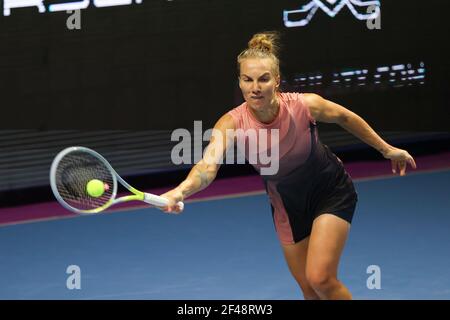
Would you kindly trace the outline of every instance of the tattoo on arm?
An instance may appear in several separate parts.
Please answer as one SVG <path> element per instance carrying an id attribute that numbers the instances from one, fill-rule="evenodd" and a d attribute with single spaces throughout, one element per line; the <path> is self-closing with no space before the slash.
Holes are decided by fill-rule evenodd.
<path id="1" fill-rule="evenodd" d="M 206 171 L 198 169 L 196 169 L 197 173 L 198 178 L 199 176 L 201 187 L 204 187 L 208 185 L 209 183 L 209 181 L 208 176 Z"/>

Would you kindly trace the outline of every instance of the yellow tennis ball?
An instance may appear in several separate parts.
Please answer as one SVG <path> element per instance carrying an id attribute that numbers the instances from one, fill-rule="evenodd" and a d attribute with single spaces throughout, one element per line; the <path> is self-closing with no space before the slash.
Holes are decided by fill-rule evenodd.
<path id="1" fill-rule="evenodd" d="M 102 196 L 105 190 L 104 183 L 101 181 L 97 179 L 93 179 L 88 182 L 86 188 L 87 193 L 92 197 L 98 197 Z"/>

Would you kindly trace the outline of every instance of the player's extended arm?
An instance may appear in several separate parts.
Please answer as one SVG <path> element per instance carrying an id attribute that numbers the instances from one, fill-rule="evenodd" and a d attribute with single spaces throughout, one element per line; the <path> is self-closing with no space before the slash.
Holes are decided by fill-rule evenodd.
<path id="1" fill-rule="evenodd" d="M 325 99 L 316 94 L 304 94 L 304 98 L 306 103 L 309 108 L 312 117 L 319 122 L 336 123 L 349 132 L 377 150 L 387 159 L 391 159 L 392 163 L 392 171 L 396 174 L 398 166 L 400 175 L 405 175 L 406 167 L 406 162 L 416 169 L 416 164 L 412 156 L 406 151 L 390 145 L 379 136 L 369 125 L 366 121 L 356 114 L 340 105 L 331 101 Z"/>
<path id="2" fill-rule="evenodd" d="M 216 176 L 221 164 L 226 151 L 232 144 L 233 135 L 227 134 L 227 130 L 234 130 L 234 120 L 230 115 L 226 114 L 219 119 L 215 125 L 211 137 L 210 142 L 205 151 L 202 159 L 193 167 L 185 180 L 176 188 L 160 196 L 165 197 L 169 200 L 169 205 L 162 209 L 167 212 L 180 212 L 179 208 L 175 205 L 178 201 L 182 201 L 186 198 L 204 189 L 212 183 Z"/>

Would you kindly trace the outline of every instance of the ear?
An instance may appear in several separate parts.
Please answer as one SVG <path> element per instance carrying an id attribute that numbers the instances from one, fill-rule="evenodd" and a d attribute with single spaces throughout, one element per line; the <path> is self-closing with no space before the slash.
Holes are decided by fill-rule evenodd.
<path id="1" fill-rule="evenodd" d="M 279 74 L 276 78 L 276 88 L 278 89 L 280 87 L 281 79 Z"/>
<path id="2" fill-rule="evenodd" d="M 241 85 L 241 81 L 239 80 L 241 80 L 240 77 L 241 76 L 238 76 L 238 80 L 239 88 L 242 89 Z"/>

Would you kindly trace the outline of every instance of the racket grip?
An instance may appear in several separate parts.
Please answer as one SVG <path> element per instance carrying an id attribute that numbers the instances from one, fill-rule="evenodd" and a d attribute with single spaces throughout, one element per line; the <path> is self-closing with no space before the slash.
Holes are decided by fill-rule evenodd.
<path id="1" fill-rule="evenodd" d="M 165 206 L 168 204 L 168 200 L 165 198 L 155 195 L 147 193 L 144 193 L 144 202 L 148 203 L 155 206 L 159 206 L 160 207 Z M 177 204 L 182 211 L 184 208 L 184 203 L 180 201 Z"/>

